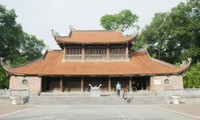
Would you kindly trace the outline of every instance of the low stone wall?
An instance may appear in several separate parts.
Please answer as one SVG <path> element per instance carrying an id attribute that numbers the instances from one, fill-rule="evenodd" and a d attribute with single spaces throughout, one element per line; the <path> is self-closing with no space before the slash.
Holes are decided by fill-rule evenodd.
<path id="1" fill-rule="evenodd" d="M 179 95 L 182 96 L 200 96 L 200 89 L 169 89 L 159 92 L 161 93 L 165 96 Z"/>
<path id="2" fill-rule="evenodd" d="M 181 98 L 179 99 L 181 103 L 185 104 L 190 103 L 200 103 L 200 96 L 181 96 Z"/>
<path id="3" fill-rule="evenodd" d="M 11 104 L 11 101 L 9 97 L 7 96 L 0 96 L 0 104 Z"/>
<path id="4" fill-rule="evenodd" d="M 9 96 L 10 92 L 10 90 L 8 89 L 0 89 L 0 96 Z"/>

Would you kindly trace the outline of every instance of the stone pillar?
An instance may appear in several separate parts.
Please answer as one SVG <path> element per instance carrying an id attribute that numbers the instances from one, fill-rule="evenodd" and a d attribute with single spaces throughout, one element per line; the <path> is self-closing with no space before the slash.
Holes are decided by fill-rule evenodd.
<path id="1" fill-rule="evenodd" d="M 108 92 L 111 92 L 111 78 L 109 76 L 108 81 Z"/>
<path id="2" fill-rule="evenodd" d="M 82 76 L 81 78 L 81 92 L 85 91 L 84 90 L 84 80 Z"/>
<path id="3" fill-rule="evenodd" d="M 60 91 L 63 92 L 63 79 L 64 78 L 60 77 Z"/>
<path id="4" fill-rule="evenodd" d="M 132 92 L 132 78 L 130 76 L 129 83 L 129 92 Z"/>

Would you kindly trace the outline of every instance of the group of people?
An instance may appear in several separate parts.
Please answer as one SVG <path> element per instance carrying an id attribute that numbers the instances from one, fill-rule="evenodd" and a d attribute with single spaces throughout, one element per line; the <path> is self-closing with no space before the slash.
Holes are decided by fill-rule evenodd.
<path id="1" fill-rule="evenodd" d="M 128 102 L 128 90 L 125 89 L 123 93 L 123 98 L 125 103 L 127 104 Z M 121 86 L 122 85 L 118 82 L 117 81 L 116 87 L 117 95 L 120 96 Z"/>

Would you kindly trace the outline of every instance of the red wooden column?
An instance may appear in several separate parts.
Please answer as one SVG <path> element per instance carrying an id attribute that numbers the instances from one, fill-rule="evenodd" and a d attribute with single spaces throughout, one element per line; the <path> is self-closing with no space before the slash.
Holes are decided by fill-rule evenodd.
<path id="1" fill-rule="evenodd" d="M 60 77 L 60 91 L 63 92 L 63 79 L 64 78 Z"/>
<path id="2" fill-rule="evenodd" d="M 81 56 L 82 61 L 85 61 L 85 49 L 83 44 L 82 49 L 82 58 Z"/>
<path id="3" fill-rule="evenodd" d="M 81 78 L 81 92 L 83 92 L 84 88 L 84 80 L 82 76 Z"/>
<path id="4" fill-rule="evenodd" d="M 132 77 L 130 77 L 129 82 L 129 92 L 132 92 Z"/>
<path id="5" fill-rule="evenodd" d="M 109 46 L 107 46 L 106 51 L 106 58 L 108 62 L 110 59 L 110 50 Z"/>
<path id="6" fill-rule="evenodd" d="M 108 92 L 111 92 L 111 78 L 109 76 L 108 81 Z"/>
<path id="7" fill-rule="evenodd" d="M 129 50 L 128 52 L 128 45 L 126 48 L 126 59 L 128 59 L 129 53 L 128 54 Z"/>

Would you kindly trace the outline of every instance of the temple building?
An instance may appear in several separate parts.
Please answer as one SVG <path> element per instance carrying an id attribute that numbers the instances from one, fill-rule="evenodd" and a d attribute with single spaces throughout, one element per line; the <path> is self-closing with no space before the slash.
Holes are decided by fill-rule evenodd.
<path id="1" fill-rule="evenodd" d="M 130 91 L 139 90 L 158 91 L 166 89 L 183 89 L 183 73 L 187 70 L 188 66 L 179 67 L 151 57 L 146 50 L 131 51 L 131 45 L 136 41 L 137 34 L 135 34 L 128 36 L 123 35 L 120 31 L 102 30 L 76 30 L 70 26 L 70 31 L 68 36 L 61 36 L 57 33 L 53 31 L 52 32 L 56 42 L 60 46 L 61 50 L 47 50 L 43 57 L 39 59 L 17 67 L 11 67 L 5 64 L 3 66 L 10 78 L 9 85 L 10 89 L 21 89 L 28 88 L 32 93 L 45 92 L 86 92 L 90 91 L 89 83 L 90 84 L 95 87 L 102 83 L 101 90 L 103 92 L 114 92 L 117 81 L 122 85 L 122 89 L 127 89 Z"/>

